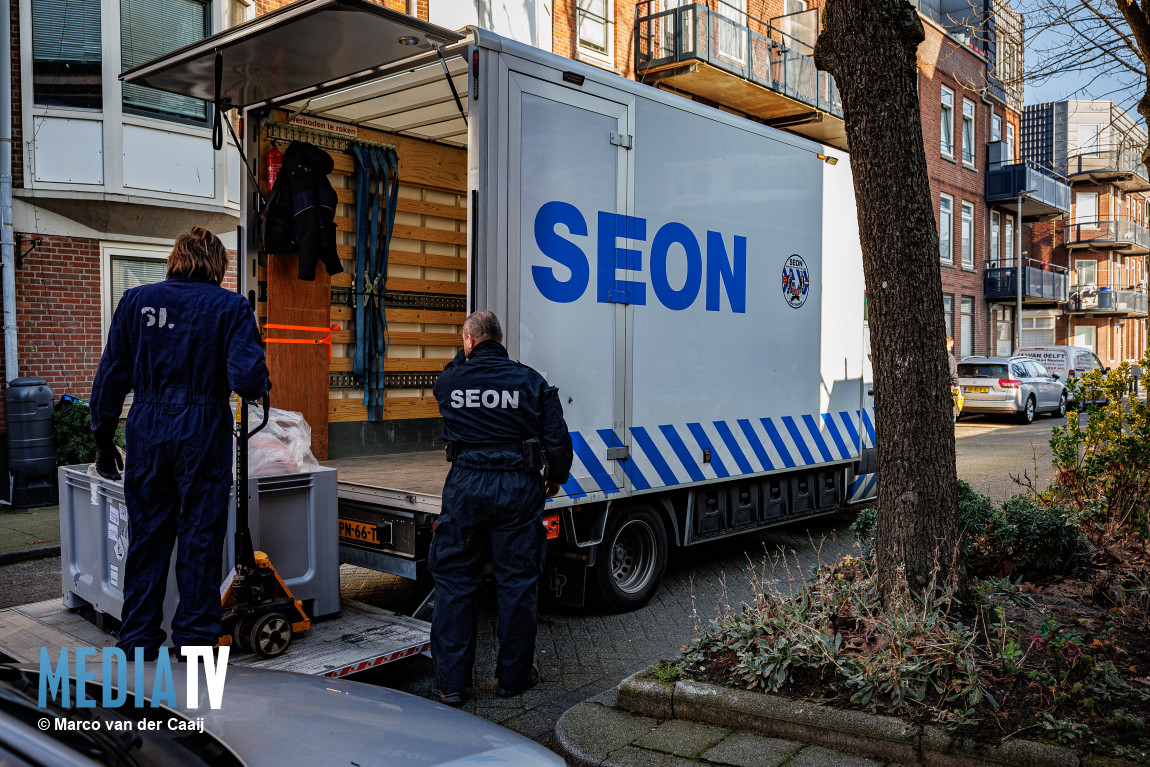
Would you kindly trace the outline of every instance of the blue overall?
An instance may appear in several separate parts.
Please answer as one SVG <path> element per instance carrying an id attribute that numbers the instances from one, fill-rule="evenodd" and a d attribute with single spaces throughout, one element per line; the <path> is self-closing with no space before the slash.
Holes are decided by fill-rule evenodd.
<path id="1" fill-rule="evenodd" d="M 444 421 L 443 438 L 458 450 L 444 486 L 441 513 L 436 523 L 428 561 L 436 591 L 431 637 L 436 683 L 441 690 L 458 690 L 471 685 L 476 639 L 475 599 L 486 561 L 491 558 L 497 587 L 499 649 L 496 675 L 503 689 L 516 689 L 528 681 L 534 660 L 538 587 L 545 560 L 544 483 L 538 470 L 531 470 L 520 446 L 526 439 L 539 438 L 547 458 L 549 482 L 566 483 L 572 459 L 572 445 L 557 392 L 535 370 L 509 359 L 505 348 L 495 341 L 483 341 L 466 358 L 461 351 L 438 378 L 433 389 Z"/>
<path id="2" fill-rule="evenodd" d="M 141 646 L 150 658 L 164 642 L 163 606 L 173 545 L 178 540 L 176 575 L 180 598 L 171 627 L 174 646 L 215 646 L 221 631 L 220 588 L 233 462 L 232 417 L 228 401 L 231 390 L 248 399 L 258 399 L 268 388 L 268 373 L 252 309 L 243 297 L 212 284 L 175 277 L 160 283 L 126 290 L 116 310 L 91 393 L 92 431 L 107 436 L 115 431 L 127 393 L 135 392 L 126 427 L 127 459 L 123 476 L 131 539 L 123 569 L 124 609 L 118 646 L 129 651 Z"/>

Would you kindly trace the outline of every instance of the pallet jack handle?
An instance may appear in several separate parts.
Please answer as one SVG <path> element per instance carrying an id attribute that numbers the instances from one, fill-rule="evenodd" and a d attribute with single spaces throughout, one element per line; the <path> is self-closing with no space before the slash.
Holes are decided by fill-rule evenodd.
<path id="1" fill-rule="evenodd" d="M 237 579 L 241 579 L 255 571 L 255 560 L 248 515 L 248 444 L 250 437 L 262 430 L 268 423 L 270 412 L 270 395 L 266 392 L 262 398 L 262 417 L 260 425 L 248 432 L 246 423 L 247 403 L 243 398 L 237 396 L 236 441 L 236 471 L 235 494 L 236 503 L 235 546 L 235 566 Z"/>

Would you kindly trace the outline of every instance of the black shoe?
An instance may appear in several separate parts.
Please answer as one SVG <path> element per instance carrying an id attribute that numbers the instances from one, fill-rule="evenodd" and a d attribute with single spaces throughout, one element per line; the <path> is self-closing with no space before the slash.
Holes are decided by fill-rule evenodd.
<path id="1" fill-rule="evenodd" d="M 445 705 L 456 708 L 461 707 L 464 703 L 463 695 L 461 690 L 453 689 L 441 689 L 437 686 L 433 685 L 432 689 L 433 699 Z"/>
<path id="2" fill-rule="evenodd" d="M 526 682 L 521 686 L 514 688 L 505 688 L 501 686 L 497 691 L 497 696 L 507 698 L 514 697 L 538 685 L 541 680 L 541 675 L 537 666 L 533 666 L 530 674 Z"/>

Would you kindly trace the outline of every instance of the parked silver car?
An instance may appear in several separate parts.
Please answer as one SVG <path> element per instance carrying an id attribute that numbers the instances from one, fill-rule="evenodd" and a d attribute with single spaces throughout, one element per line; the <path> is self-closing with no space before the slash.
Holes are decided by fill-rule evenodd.
<path id="1" fill-rule="evenodd" d="M 964 400 L 961 413 L 995 414 L 999 413 L 1016 414 L 1022 423 L 1031 423 L 1038 412 L 1047 412 L 1056 417 L 1064 417 L 1067 407 L 1066 387 L 1056 374 L 1052 374 L 1034 359 L 1024 356 L 1013 357 L 966 357 L 958 365 L 959 383 L 963 390 Z"/>
<path id="2" fill-rule="evenodd" d="M 38 671 L 32 667 L 0 666 L 0 765 L 92 767 L 111 764 L 168 767 L 289 767 L 296 765 L 338 765 L 367 767 L 564 767 L 564 761 L 545 748 L 503 727 L 437 703 L 397 691 L 349 681 L 254 669 L 228 668 L 221 709 L 210 709 L 203 670 L 199 669 L 199 708 L 134 708 L 131 697 L 122 707 L 102 708 L 100 665 L 88 668 L 97 678 L 86 685 L 86 698 L 97 704 L 90 708 L 63 708 L 50 701 L 46 708 L 38 708 Z M 188 664 L 172 664 L 172 688 L 183 703 Z M 103 726 L 60 730 L 54 722 L 58 719 L 79 723 L 97 721 Z M 144 689 L 151 691 L 156 664 L 146 664 Z M 130 732 L 117 730 L 107 723 L 127 720 L 135 723 Z M 202 722 L 202 730 L 172 727 L 177 724 Z M 145 720 L 159 723 L 157 728 L 145 729 L 138 723 Z M 73 679 L 71 702 L 76 701 Z"/>

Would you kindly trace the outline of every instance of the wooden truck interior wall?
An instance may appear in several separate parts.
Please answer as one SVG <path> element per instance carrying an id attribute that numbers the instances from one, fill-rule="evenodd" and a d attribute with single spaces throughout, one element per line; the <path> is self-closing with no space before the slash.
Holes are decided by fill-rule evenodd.
<path id="1" fill-rule="evenodd" d="M 359 127 L 359 139 L 396 146 L 399 163 L 398 208 L 389 253 L 385 303 L 389 343 L 385 356 L 384 421 L 436 418 L 439 414 L 431 389 L 435 377 L 458 350 L 466 300 L 467 150 Z M 312 449 L 319 461 L 329 458 L 328 433 L 330 423 L 367 422 L 363 385 L 353 377 L 355 333 L 355 163 L 339 136 L 286 127 L 287 114 L 275 113 L 272 120 L 282 127 L 278 131 L 326 148 L 336 165 L 330 179 L 339 200 L 336 213 L 337 249 L 345 271 L 330 278 L 320 264 L 314 284 L 298 280 L 296 255 L 269 255 L 259 274 L 260 288 L 259 323 L 333 328 L 330 364 L 326 345 L 268 343 L 267 352 L 273 383 L 272 406 L 302 412 L 312 428 Z M 266 338 L 312 338 L 322 334 L 266 329 Z M 272 144 L 265 129 L 260 140 L 261 163 Z M 276 140 L 281 153 L 287 142 Z"/>

